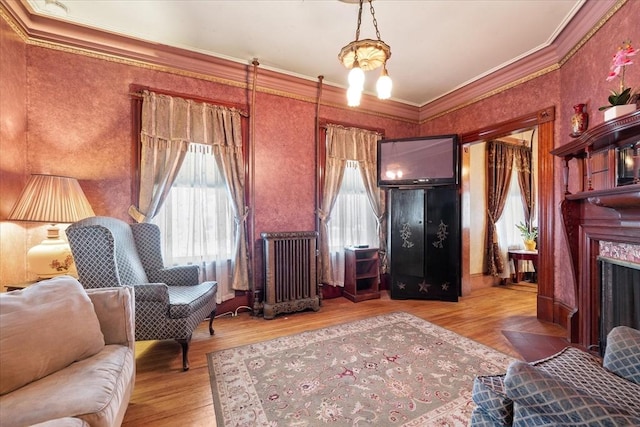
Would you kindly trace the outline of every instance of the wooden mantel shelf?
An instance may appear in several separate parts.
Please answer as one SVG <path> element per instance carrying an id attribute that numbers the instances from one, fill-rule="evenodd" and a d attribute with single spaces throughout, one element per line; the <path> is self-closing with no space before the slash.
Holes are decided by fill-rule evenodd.
<path id="1" fill-rule="evenodd" d="M 585 132 L 579 137 L 566 144 L 551 151 L 551 154 L 564 158 L 585 157 L 587 151 L 595 152 L 604 149 L 612 147 L 620 147 L 632 142 L 637 142 L 640 134 L 640 109 L 634 112 L 605 122 Z"/>
<path id="2" fill-rule="evenodd" d="M 567 195 L 567 199 L 578 199 L 586 197 L 590 203 L 599 206 L 615 209 L 616 211 L 632 209 L 636 210 L 640 210 L 640 184 L 634 184 L 606 190 L 596 190 L 573 195 Z"/>

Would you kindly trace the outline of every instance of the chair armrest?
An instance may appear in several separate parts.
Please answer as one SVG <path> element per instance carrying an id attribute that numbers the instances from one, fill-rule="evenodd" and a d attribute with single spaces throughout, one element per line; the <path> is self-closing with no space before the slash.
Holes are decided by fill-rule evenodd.
<path id="1" fill-rule="evenodd" d="M 134 291 L 132 287 L 112 287 L 108 288 L 87 289 L 86 291 L 93 304 L 97 316 L 100 324 L 101 330 L 104 336 L 105 344 L 118 344 L 125 345 L 133 349 L 135 344 L 135 324 Z"/>
<path id="2" fill-rule="evenodd" d="M 147 283 L 145 284 L 140 284 L 134 285 L 135 293 L 135 297 L 136 303 L 143 302 L 158 302 L 166 304 L 168 307 L 169 301 L 168 286 L 164 283 Z"/>
<path id="3" fill-rule="evenodd" d="M 196 265 L 182 265 L 178 266 L 169 267 L 158 270 L 150 275 L 153 280 L 158 282 L 165 283 L 171 286 L 193 286 L 199 284 L 199 267 Z"/>

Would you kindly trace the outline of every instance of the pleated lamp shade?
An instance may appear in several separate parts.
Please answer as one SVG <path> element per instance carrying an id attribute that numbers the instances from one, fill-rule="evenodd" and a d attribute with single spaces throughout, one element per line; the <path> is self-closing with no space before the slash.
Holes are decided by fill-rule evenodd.
<path id="1" fill-rule="evenodd" d="M 72 223 L 84 218 L 95 215 L 77 180 L 73 178 L 61 176 L 34 174 L 30 178 L 27 184 L 7 219 L 14 221 L 43 222 L 51 224 L 47 237 L 41 244 L 31 248 L 27 254 L 27 260 L 31 271 L 37 275 L 40 280 L 63 274 L 77 275 L 70 248 L 67 242 L 59 237 L 59 228 L 54 224 L 65 223 Z"/>

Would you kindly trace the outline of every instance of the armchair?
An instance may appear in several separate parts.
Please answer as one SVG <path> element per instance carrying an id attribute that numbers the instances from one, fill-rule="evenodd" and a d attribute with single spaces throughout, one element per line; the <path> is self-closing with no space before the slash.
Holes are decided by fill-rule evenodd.
<path id="1" fill-rule="evenodd" d="M 209 316 L 209 333 L 214 334 L 212 324 L 216 309 L 217 282 L 212 281 L 199 283 L 198 265 L 164 267 L 162 257 L 159 228 L 153 223 L 129 224 L 116 218 L 102 217 L 91 217 L 72 224 L 66 231 L 77 269 L 80 283 L 86 288 L 133 286 L 135 297 L 135 341 L 174 339 L 181 344 L 183 357 L 183 370 L 189 370 L 188 351 L 193 330 Z"/>

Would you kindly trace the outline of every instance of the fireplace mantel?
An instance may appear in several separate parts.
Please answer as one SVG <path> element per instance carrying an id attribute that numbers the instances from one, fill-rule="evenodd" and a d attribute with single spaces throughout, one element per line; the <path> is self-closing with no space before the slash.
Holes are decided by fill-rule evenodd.
<path id="1" fill-rule="evenodd" d="M 636 144 L 637 149 L 640 145 L 640 110 L 630 114 L 604 123 L 589 130 L 579 137 L 551 152 L 564 160 L 565 197 L 561 204 L 561 209 L 567 241 L 571 255 L 576 306 L 567 323 L 570 341 L 588 348 L 596 347 L 599 343 L 600 288 L 598 262 L 601 242 L 640 245 L 640 182 L 618 186 L 616 176 L 615 152 L 618 147 Z M 569 162 L 573 159 L 580 175 L 584 178 L 581 190 L 572 194 L 569 190 Z M 603 165 L 603 170 L 592 188 L 592 157 L 598 156 L 596 164 Z"/>

